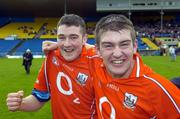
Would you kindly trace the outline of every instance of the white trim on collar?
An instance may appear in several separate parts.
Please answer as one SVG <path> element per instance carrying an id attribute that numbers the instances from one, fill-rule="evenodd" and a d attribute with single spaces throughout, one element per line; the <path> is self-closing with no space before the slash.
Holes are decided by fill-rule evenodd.
<path id="1" fill-rule="evenodd" d="M 140 64 L 139 57 L 136 56 L 137 69 L 136 70 L 136 77 L 140 77 Z"/>

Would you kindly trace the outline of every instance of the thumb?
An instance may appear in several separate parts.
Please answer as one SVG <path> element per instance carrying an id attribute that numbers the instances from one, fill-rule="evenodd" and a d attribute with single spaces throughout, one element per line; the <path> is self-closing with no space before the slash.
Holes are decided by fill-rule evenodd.
<path id="1" fill-rule="evenodd" d="M 42 46 L 42 50 L 45 54 L 46 56 L 48 54 L 49 50 L 49 42 L 47 41 L 43 41 Z"/>
<path id="2" fill-rule="evenodd" d="M 18 92 L 19 96 L 22 97 L 24 96 L 24 92 L 25 91 L 21 90 L 19 91 Z"/>
<path id="3" fill-rule="evenodd" d="M 55 42 L 49 41 L 43 41 L 42 46 L 43 49 L 45 49 L 49 46 Z"/>

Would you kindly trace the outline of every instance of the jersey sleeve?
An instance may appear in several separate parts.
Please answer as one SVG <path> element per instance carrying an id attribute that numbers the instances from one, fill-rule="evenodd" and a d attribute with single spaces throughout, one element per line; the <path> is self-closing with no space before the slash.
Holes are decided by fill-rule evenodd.
<path id="1" fill-rule="evenodd" d="M 45 62 L 44 61 L 40 69 L 35 83 L 34 84 L 34 89 L 42 91 L 47 91 L 46 81 L 45 77 L 45 73 L 44 69 L 45 65 L 44 66 Z"/>
<path id="2" fill-rule="evenodd" d="M 162 118 L 171 119 L 180 119 L 180 90 L 168 80 L 164 78 L 159 75 L 154 75 L 151 79 L 153 80 L 154 77 L 155 81 L 155 82 L 157 86 L 150 94 L 153 94 L 149 97 L 154 97 L 152 98 L 151 98 L 152 106 L 154 107 L 157 118 L 164 119 Z"/>
<path id="3" fill-rule="evenodd" d="M 47 87 L 48 85 L 48 80 L 46 80 L 46 74 L 47 76 L 45 69 L 45 67 L 47 59 L 46 58 L 42 65 L 40 69 L 36 80 L 34 84 L 34 89 L 32 91 L 32 95 L 34 95 L 40 102 L 44 102 L 49 100 L 50 98 L 50 93 Z"/>
<path id="4" fill-rule="evenodd" d="M 33 95 L 41 102 L 45 102 L 49 100 L 50 98 L 50 93 L 46 91 L 40 91 L 35 89 L 33 90 L 32 91 L 32 95 Z"/>

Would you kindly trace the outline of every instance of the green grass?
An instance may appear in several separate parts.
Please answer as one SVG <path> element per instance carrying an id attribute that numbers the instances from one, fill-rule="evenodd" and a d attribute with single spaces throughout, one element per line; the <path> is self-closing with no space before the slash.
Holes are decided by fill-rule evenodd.
<path id="1" fill-rule="evenodd" d="M 30 94 L 33 87 L 33 85 L 36 79 L 36 77 L 41 66 L 43 59 L 35 59 L 33 60 L 33 64 L 31 68 L 31 72 L 30 75 L 26 75 L 24 68 L 22 65 L 22 59 L 9 59 L 1 58 L 0 61 L 0 119 L 50 119 L 52 118 L 50 108 L 50 104 L 48 103 L 40 110 L 37 112 L 9 112 L 6 105 L 6 98 L 8 93 L 20 90 L 24 90 L 25 96 L 29 95 Z"/>
<path id="2" fill-rule="evenodd" d="M 180 68 L 180 56 L 178 56 L 175 62 L 171 61 L 170 62 L 170 57 L 168 56 L 145 56 L 143 57 L 142 57 L 145 64 L 146 64 L 151 67 L 154 71 L 169 79 L 171 79 L 178 76 L 179 78 L 180 76 L 180 72 L 179 74 Z"/>
<path id="3" fill-rule="evenodd" d="M 30 75 L 26 75 L 24 69 L 22 65 L 22 59 L 12 59 L 0 58 L 0 119 L 50 119 L 52 118 L 50 108 L 50 103 L 48 103 L 41 109 L 37 112 L 9 112 L 6 105 L 6 98 L 8 93 L 20 90 L 24 90 L 26 96 L 30 94 L 33 87 L 34 81 L 35 81 L 43 59 L 35 59 L 33 60 L 33 64 L 31 68 L 31 72 Z M 159 73 L 167 78 L 171 79 L 172 78 L 180 75 L 178 75 L 180 70 L 180 57 L 177 57 L 177 61 L 175 62 L 171 62 L 169 57 L 151 56 L 144 56 L 143 59 L 145 63 L 151 67 L 158 73 Z"/>

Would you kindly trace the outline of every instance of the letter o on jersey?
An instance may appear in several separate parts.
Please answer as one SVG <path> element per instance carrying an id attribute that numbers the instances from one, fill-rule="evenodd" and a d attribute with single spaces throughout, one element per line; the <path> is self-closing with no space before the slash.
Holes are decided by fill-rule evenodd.
<path id="1" fill-rule="evenodd" d="M 108 97 L 101 97 L 99 101 L 99 107 L 101 114 L 102 118 L 104 119 L 102 115 L 102 104 L 106 102 L 110 105 L 111 109 L 110 119 L 115 119 L 115 110 L 113 106 L 107 98 Z"/>
<path id="2" fill-rule="evenodd" d="M 72 83 L 69 77 L 65 74 L 63 72 L 59 72 L 57 76 L 56 84 L 57 84 L 58 89 L 62 94 L 67 95 L 71 95 L 73 93 L 72 88 Z M 63 76 L 66 80 L 68 84 L 69 88 L 69 90 L 65 90 L 62 88 L 61 83 L 62 78 Z"/>

